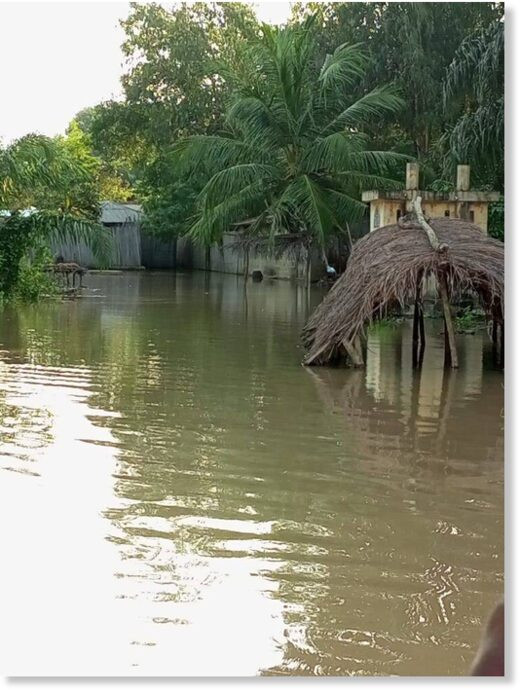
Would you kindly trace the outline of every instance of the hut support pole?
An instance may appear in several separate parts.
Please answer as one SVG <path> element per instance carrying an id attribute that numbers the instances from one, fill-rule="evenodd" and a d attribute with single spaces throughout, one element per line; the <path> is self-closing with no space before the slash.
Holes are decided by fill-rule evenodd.
<path id="1" fill-rule="evenodd" d="M 412 355 L 413 367 L 417 367 L 421 365 L 423 359 L 425 347 L 425 338 L 424 317 L 422 301 L 416 300 L 414 308 L 413 335 L 412 341 L 413 343 L 413 351 Z"/>
<path id="2" fill-rule="evenodd" d="M 311 250 L 310 246 L 307 246 L 306 267 L 306 285 L 308 290 L 310 291 L 311 283 Z"/>
<path id="3" fill-rule="evenodd" d="M 445 338 L 446 350 L 446 357 L 445 362 L 450 364 L 452 368 L 458 368 L 458 358 L 456 348 L 455 333 L 451 313 L 448 295 L 448 289 L 446 275 L 442 274 L 438 279 L 439 287 L 439 291 L 443 306 L 446 340 Z M 419 223 L 426 233 L 432 248 L 439 253 L 448 251 L 448 247 L 440 243 L 434 230 L 428 223 L 424 216 L 421 205 L 421 197 L 417 196 L 414 200 L 413 205 Z"/>
<path id="4" fill-rule="evenodd" d="M 419 196 L 414 199 L 414 209 L 419 223 L 427 235 L 431 246 L 435 251 L 439 251 L 441 249 L 441 245 L 434 230 L 427 222 L 424 216 L 421 205 L 422 198 Z"/>
<path id="5" fill-rule="evenodd" d="M 355 338 L 354 342 L 354 346 L 358 355 L 358 361 L 360 362 L 361 366 L 364 366 L 364 361 L 363 352 L 362 341 L 359 335 Z"/>
<path id="6" fill-rule="evenodd" d="M 497 320 L 493 319 L 492 326 L 492 345 L 493 359 L 495 364 L 499 365 L 499 351 L 498 328 L 498 324 Z"/>
<path id="7" fill-rule="evenodd" d="M 244 281 L 247 281 L 249 274 L 250 249 L 248 244 L 245 249 L 245 253 L 244 274 Z"/>
<path id="8" fill-rule="evenodd" d="M 424 316 L 422 300 L 420 288 L 421 276 L 418 276 L 414 309 L 412 348 L 412 360 L 414 369 L 422 364 L 425 347 L 425 339 Z"/>
<path id="9" fill-rule="evenodd" d="M 446 364 L 451 366 L 453 368 L 458 368 L 458 357 L 456 347 L 455 335 L 448 295 L 446 276 L 444 274 L 440 277 L 439 284 L 439 291 L 443 306 L 445 330 L 445 343 L 447 347 L 447 355 Z"/>
<path id="10" fill-rule="evenodd" d="M 357 338 L 351 342 L 345 339 L 342 343 L 354 366 L 357 367 L 364 367 L 364 362 L 363 357 L 360 346 L 359 339 Z"/>
<path id="11" fill-rule="evenodd" d="M 499 366 L 503 367 L 504 363 L 504 345 L 503 326 L 497 320 L 493 320 L 492 331 L 493 354 L 495 363 Z"/>
<path id="12" fill-rule="evenodd" d="M 420 344 L 419 359 L 419 363 L 422 364 L 425 348 L 426 341 L 425 338 L 425 330 L 424 315 L 423 304 L 421 300 L 421 306 L 419 326 L 420 334 Z"/>

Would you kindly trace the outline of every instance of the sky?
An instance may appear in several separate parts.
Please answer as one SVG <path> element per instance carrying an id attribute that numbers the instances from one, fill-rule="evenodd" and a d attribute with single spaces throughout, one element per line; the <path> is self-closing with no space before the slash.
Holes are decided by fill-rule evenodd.
<path id="1" fill-rule="evenodd" d="M 121 95 L 120 81 L 123 57 L 120 50 L 123 34 L 118 22 L 127 15 L 130 3 L 105 1 L 29 2 L 22 1 L 8 2 L 0 1 L 0 140 L 5 144 L 29 132 L 36 132 L 51 136 L 62 133 L 76 113 L 81 109 Z M 286 20 L 290 11 L 290 2 L 253 2 L 260 20 L 277 24 Z"/>

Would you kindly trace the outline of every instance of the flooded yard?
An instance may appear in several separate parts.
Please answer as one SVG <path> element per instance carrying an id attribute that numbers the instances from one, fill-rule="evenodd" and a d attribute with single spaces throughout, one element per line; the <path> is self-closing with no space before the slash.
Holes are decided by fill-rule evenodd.
<path id="1" fill-rule="evenodd" d="M 2 516 L 2 559 L 8 567 L 0 603 L 8 639 L 4 644 L 10 674 L 22 674 L 29 662 L 33 674 L 273 675 L 466 675 L 480 637 L 483 623 L 503 590 L 503 374 L 492 368 L 487 339 L 483 332 L 459 337 L 461 368 L 444 372 L 441 325 L 431 320 L 423 370 L 411 370 L 411 322 L 374 328 L 370 334 L 366 370 L 302 368 L 298 332 L 323 293 L 276 281 L 245 285 L 242 278 L 214 273 L 137 273 L 88 275 L 88 298 L 9 308 L 0 313 L 0 501 Z"/>

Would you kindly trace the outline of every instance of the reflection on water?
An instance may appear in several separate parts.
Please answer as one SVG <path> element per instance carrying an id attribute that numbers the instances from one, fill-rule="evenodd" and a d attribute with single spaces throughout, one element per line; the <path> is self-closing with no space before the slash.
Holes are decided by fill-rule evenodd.
<path id="1" fill-rule="evenodd" d="M 465 674 L 479 638 L 482 622 L 503 589 L 503 381 L 501 373 L 488 369 L 482 335 L 460 337 L 461 369 L 444 373 L 440 328 L 432 322 L 423 371 L 411 371 L 411 325 L 375 329 L 370 336 L 366 371 L 301 368 L 298 332 L 320 295 L 279 282 L 248 285 L 246 295 L 241 278 L 212 274 L 133 273 L 89 277 L 89 299 L 8 310 L 0 314 L 0 503 L 3 512 L 2 561 L 9 566 L 2 595 L 3 630 L 10 674 L 97 674 L 248 675 L 261 674 L 386 675 Z"/>

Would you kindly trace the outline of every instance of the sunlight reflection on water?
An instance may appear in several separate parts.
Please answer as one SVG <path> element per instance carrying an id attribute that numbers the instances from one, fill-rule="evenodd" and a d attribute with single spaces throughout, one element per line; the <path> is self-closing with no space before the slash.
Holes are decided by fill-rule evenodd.
<path id="1" fill-rule="evenodd" d="M 284 674 L 362 675 L 465 674 L 480 633 L 481 621 L 502 591 L 503 376 L 484 367 L 483 335 L 462 339 L 460 372 L 443 373 L 442 342 L 433 323 L 423 372 L 412 372 L 409 324 L 371 333 L 366 371 L 301 368 L 297 334 L 311 306 L 307 292 L 287 284 L 253 285 L 246 291 L 234 276 L 135 274 L 89 277 L 89 284 L 102 289 L 105 298 L 23 308 L 0 315 L 0 503 L 3 521 L 2 554 L 6 565 L 2 598 L 4 650 L 9 652 L 9 674 L 102 674 L 227 675 Z"/>

